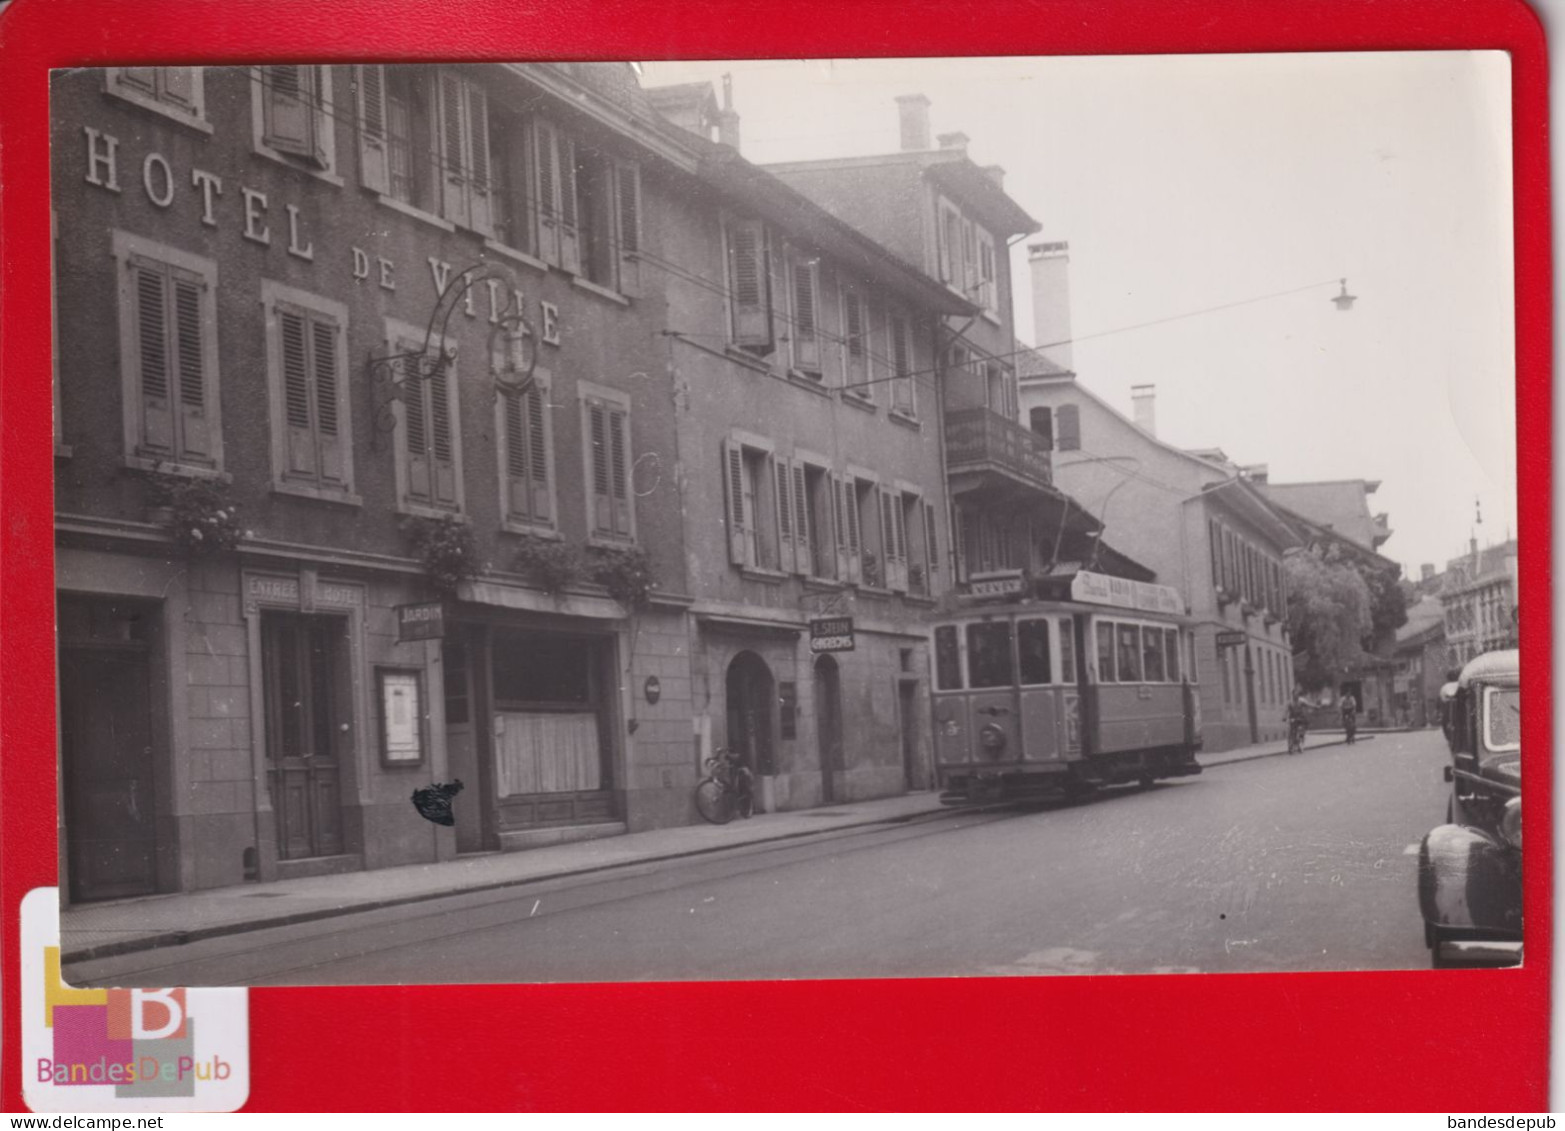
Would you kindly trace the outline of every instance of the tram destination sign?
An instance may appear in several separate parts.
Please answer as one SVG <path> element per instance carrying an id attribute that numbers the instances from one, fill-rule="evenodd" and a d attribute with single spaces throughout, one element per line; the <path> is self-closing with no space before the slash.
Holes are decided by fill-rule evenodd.
<path id="1" fill-rule="evenodd" d="M 398 642 L 407 642 L 444 638 L 444 604 L 438 601 L 397 606 Z"/>
<path id="2" fill-rule="evenodd" d="M 1118 606 L 1125 608 L 1172 615 L 1183 615 L 1184 603 L 1178 589 L 1168 586 L 1142 582 L 1082 570 L 1073 575 L 1070 592 L 1072 599 L 1083 602 Z"/>
<path id="3" fill-rule="evenodd" d="M 813 653 L 854 651 L 855 645 L 853 621 L 851 617 L 828 617 L 809 620 L 810 648 Z"/>

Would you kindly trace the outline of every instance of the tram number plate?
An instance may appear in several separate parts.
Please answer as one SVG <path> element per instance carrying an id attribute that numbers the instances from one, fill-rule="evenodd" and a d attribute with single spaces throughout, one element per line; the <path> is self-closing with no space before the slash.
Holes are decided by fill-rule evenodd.
<path id="1" fill-rule="evenodd" d="M 833 617 L 813 620 L 809 622 L 811 651 L 816 653 L 827 652 L 854 651 L 855 647 L 854 631 L 852 617 Z"/>

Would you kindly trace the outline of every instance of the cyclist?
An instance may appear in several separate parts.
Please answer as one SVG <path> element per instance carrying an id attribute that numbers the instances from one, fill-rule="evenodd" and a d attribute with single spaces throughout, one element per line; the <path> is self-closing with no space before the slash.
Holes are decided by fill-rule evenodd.
<path id="1" fill-rule="evenodd" d="M 1287 709 L 1288 741 L 1288 753 L 1301 752 L 1307 727 L 1307 703 L 1301 690 L 1297 690 Z"/>

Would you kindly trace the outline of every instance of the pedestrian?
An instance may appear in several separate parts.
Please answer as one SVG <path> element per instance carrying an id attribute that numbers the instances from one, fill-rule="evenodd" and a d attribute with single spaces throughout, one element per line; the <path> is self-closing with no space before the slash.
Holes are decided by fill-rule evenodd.
<path id="1" fill-rule="evenodd" d="M 1341 698 L 1340 707 L 1347 745 L 1355 743 L 1357 702 L 1351 691 L 1346 691 Z"/>
<path id="2" fill-rule="evenodd" d="M 1288 742 L 1288 750 L 1290 754 L 1302 751 L 1303 743 L 1307 728 L 1307 713 L 1308 703 L 1301 688 L 1297 688 L 1287 710 Z"/>

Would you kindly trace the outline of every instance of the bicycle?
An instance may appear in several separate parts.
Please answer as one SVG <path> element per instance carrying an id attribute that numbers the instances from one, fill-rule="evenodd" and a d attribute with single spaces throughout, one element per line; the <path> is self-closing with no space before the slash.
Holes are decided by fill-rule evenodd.
<path id="1" fill-rule="evenodd" d="M 697 810 L 704 819 L 715 824 L 727 824 L 736 814 L 748 819 L 754 811 L 753 775 L 747 767 L 726 750 L 718 750 L 704 762 L 708 774 L 696 785 L 695 798 Z"/>
<path id="2" fill-rule="evenodd" d="M 1306 722 L 1302 719 L 1291 719 L 1288 725 L 1288 740 L 1287 753 L 1292 754 L 1302 752 L 1304 739 L 1306 732 Z"/>

